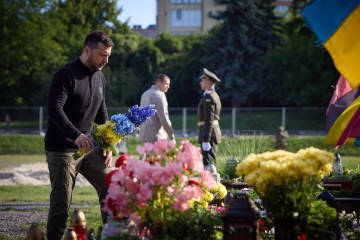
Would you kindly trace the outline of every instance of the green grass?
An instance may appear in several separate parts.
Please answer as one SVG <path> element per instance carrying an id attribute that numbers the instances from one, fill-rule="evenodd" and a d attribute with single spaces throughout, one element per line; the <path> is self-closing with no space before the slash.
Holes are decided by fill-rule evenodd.
<path id="1" fill-rule="evenodd" d="M 13 135 L 1 136 L 0 134 L 0 169 L 15 167 L 23 164 L 30 163 L 45 162 L 44 137 L 37 135 Z M 248 154 L 274 150 L 275 140 L 274 136 L 248 135 L 240 135 L 235 137 L 224 137 L 222 142 L 219 146 L 219 159 L 224 159 L 235 158 L 240 160 Z M 324 136 L 291 136 L 288 140 L 288 151 L 295 152 L 300 149 L 313 146 L 314 147 L 332 152 L 334 153 L 333 146 L 323 144 Z M 359 155 L 359 148 L 352 146 L 344 146 L 338 151 L 341 155 L 345 166 L 351 168 L 357 167 Z M 131 135 L 127 140 L 127 146 L 129 154 L 137 154 L 136 147 L 141 144 L 141 140 Z M 196 137 L 192 137 L 187 140 L 198 146 Z M 177 137 L 177 143 L 179 144 L 182 139 Z M 116 156 L 114 156 L 113 160 L 116 160 Z"/>
<path id="2" fill-rule="evenodd" d="M 39 135 L 0 135 L 0 153 L 3 154 L 39 154 L 44 153 L 44 137 Z"/>

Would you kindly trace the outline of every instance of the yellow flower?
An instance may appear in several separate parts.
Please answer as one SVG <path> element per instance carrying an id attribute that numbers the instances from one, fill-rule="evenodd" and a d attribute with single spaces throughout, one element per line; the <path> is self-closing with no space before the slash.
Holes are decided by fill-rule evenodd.
<path id="1" fill-rule="evenodd" d="M 236 167 L 236 173 L 240 176 L 245 175 L 245 182 L 246 182 L 260 192 L 265 191 L 269 186 L 267 185 L 276 186 L 285 185 L 290 180 L 294 180 L 302 182 L 310 181 L 310 179 L 314 177 L 320 180 L 332 171 L 332 163 L 334 158 L 332 153 L 312 147 L 308 148 L 302 149 L 295 153 L 288 152 L 283 150 L 279 150 L 271 152 L 266 152 L 259 154 L 250 154 L 240 163 Z"/>

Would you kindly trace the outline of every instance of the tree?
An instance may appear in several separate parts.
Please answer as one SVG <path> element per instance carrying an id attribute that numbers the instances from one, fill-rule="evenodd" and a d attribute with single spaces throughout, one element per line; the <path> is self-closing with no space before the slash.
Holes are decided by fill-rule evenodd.
<path id="1" fill-rule="evenodd" d="M 217 0 L 217 4 L 226 4 L 226 10 L 220 12 L 214 17 L 222 23 L 213 30 L 205 41 L 205 48 L 208 52 L 202 60 L 203 63 L 218 74 L 222 80 L 220 91 L 220 95 L 227 100 L 235 107 L 243 104 L 252 105 L 251 96 L 258 92 L 262 92 L 262 87 L 261 82 L 264 77 L 261 67 L 263 63 L 263 57 L 270 46 L 276 43 L 275 25 L 276 19 L 273 10 L 272 1 L 268 0 L 264 1 L 260 0 Z"/>
<path id="2" fill-rule="evenodd" d="M 267 54 L 265 64 L 265 70 L 267 73 L 264 83 L 266 90 L 263 92 L 262 99 L 266 106 L 288 106 L 299 107 L 304 106 L 323 107 L 327 105 L 330 99 L 333 90 L 331 86 L 338 77 L 338 75 L 333 65 L 331 58 L 328 54 L 325 49 L 315 45 L 316 38 L 312 36 L 297 35 L 296 37 L 285 39 L 284 44 L 270 50 Z"/>
<path id="3" fill-rule="evenodd" d="M 171 79 L 171 86 L 167 94 L 169 106 L 174 107 L 196 107 L 201 97 L 201 95 L 198 78 L 202 72 L 203 65 L 200 61 L 201 57 L 205 54 L 203 47 L 203 43 L 204 35 L 195 35 L 184 36 L 175 36 L 182 40 L 183 44 L 182 51 L 174 56 L 166 56 L 166 61 L 163 61 L 159 66 L 158 72 L 168 74 Z"/>
<path id="4" fill-rule="evenodd" d="M 1 90 L 0 101 L 2 105 L 46 105 L 47 90 L 52 76 L 57 69 L 70 60 L 80 55 L 84 38 L 91 30 L 102 29 L 110 35 L 117 33 L 130 32 L 129 27 L 118 22 L 117 18 L 122 10 L 116 8 L 117 1 L 109 0 L 69 0 L 65 1 L 29 0 L 2 0 L 0 4 L 0 50 L 2 54 L 0 61 L 0 92 Z"/>
<path id="5" fill-rule="evenodd" d="M 1 105 L 26 105 L 41 104 L 45 102 L 43 95 L 33 93 L 45 93 L 44 87 L 49 78 L 49 73 L 55 70 L 57 65 L 65 60 L 64 55 L 65 50 L 60 45 L 53 37 L 56 33 L 56 28 L 53 26 L 61 26 L 58 20 L 51 17 L 51 13 L 52 3 L 44 0 L 36 0 L 28 1 L 22 0 L 12 1 L 1 1 L 0 6 L 0 51 L 3 55 L 0 59 L 0 89 L 1 93 L 0 98 Z"/>
<path id="6" fill-rule="evenodd" d="M 106 101 L 108 106 L 119 106 L 121 107 L 131 105 L 139 102 L 139 89 L 141 86 L 141 79 L 137 76 L 132 64 L 132 58 L 138 50 L 140 41 L 140 36 L 131 32 L 127 33 L 115 34 L 112 37 L 115 46 L 106 68 L 104 69 L 104 73 L 107 79 Z"/>
<path id="7" fill-rule="evenodd" d="M 327 51 L 319 45 L 316 37 L 305 24 L 304 20 L 300 14 L 300 11 L 308 1 L 302 0 L 295 0 L 290 13 L 287 17 L 283 19 L 282 26 L 283 32 L 282 36 L 283 44 L 269 50 L 265 58 L 264 70 L 266 73 L 266 77 L 264 83 L 266 90 L 259 99 L 268 106 L 270 105 L 283 106 L 307 106 L 322 107 L 327 106 L 333 92 L 331 85 L 334 85 L 339 76 Z"/>
<path id="8" fill-rule="evenodd" d="M 182 45 L 182 37 L 180 36 L 172 35 L 168 33 L 162 33 L 164 34 L 160 34 L 159 38 L 156 40 L 155 41 L 155 46 L 157 46 L 162 52 L 164 54 L 170 55 L 175 54 L 181 52 L 183 46 Z"/>

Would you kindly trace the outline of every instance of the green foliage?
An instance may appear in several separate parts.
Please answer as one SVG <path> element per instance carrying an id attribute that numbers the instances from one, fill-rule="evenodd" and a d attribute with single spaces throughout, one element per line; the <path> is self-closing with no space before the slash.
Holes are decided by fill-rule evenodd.
<path id="1" fill-rule="evenodd" d="M 162 52 L 163 53 L 167 55 L 170 55 L 178 53 L 181 51 L 183 46 L 181 37 L 180 36 L 172 35 L 168 33 L 162 33 L 156 41 L 155 39 L 155 46 L 157 46 Z"/>
<path id="2" fill-rule="evenodd" d="M 201 240 L 214 239 L 223 239 L 221 225 L 222 227 L 222 221 L 220 213 L 213 210 L 199 208 L 194 210 L 191 209 L 184 212 L 179 212 L 177 216 L 168 224 L 167 223 L 166 236 L 164 239 L 172 240 L 170 239 L 182 239 L 186 240 L 197 239 Z"/>
<path id="3" fill-rule="evenodd" d="M 202 72 L 203 65 L 200 63 L 200 59 L 205 53 L 205 52 L 202 46 L 202 42 L 204 37 L 203 35 L 189 35 L 191 36 L 182 37 L 183 45 L 183 51 L 175 56 L 165 56 L 166 60 L 159 65 L 158 72 L 162 72 L 168 74 L 171 79 L 171 86 L 167 94 L 169 106 L 178 107 L 196 107 L 201 97 L 199 82 L 198 78 Z"/>
<path id="4" fill-rule="evenodd" d="M 45 105 L 49 81 L 56 70 L 68 61 L 80 55 L 83 42 L 86 35 L 94 29 L 102 29 L 108 33 L 129 31 L 118 22 L 117 18 L 120 12 L 116 7 L 117 1 L 100 0 L 78 1 L 73 0 L 67 1 L 24 0 L 12 1 L 5 0 L 0 2 L 0 51 L 3 56 L 0 61 L 0 79 L 1 103 L 5 105 Z"/>
<path id="5" fill-rule="evenodd" d="M 333 208 L 328 206 L 326 202 L 321 200 L 316 200 L 311 203 L 310 211 L 307 218 L 306 233 L 307 239 L 311 240 L 312 239 L 328 239 L 326 240 L 336 239 L 337 215 L 337 211 Z"/>
<path id="6" fill-rule="evenodd" d="M 310 0 L 294 0 L 290 14 L 283 15 L 280 20 L 274 14 L 273 0 L 216 0 L 220 4 L 224 4 L 228 7 L 215 18 L 220 20 L 216 27 L 206 34 L 196 34 L 188 36 L 174 36 L 167 33 L 161 35 L 155 40 L 146 38 L 132 32 L 127 24 L 119 22 L 118 15 L 122 13 L 117 0 L 71 0 L 67 1 L 25 0 L 10 1 L 6 0 L 0 2 L 0 51 L 2 55 L 0 62 L 0 101 L 3 106 L 28 105 L 46 105 L 46 101 L 50 80 L 57 69 L 80 54 L 84 38 L 89 32 L 95 29 L 105 30 L 113 39 L 115 44 L 108 64 L 103 70 L 108 82 L 106 94 L 108 106 L 127 106 L 139 103 L 142 92 L 150 86 L 158 73 L 167 73 L 171 79 L 171 87 L 167 95 L 170 107 L 196 107 L 201 95 L 198 80 L 204 66 L 218 74 L 222 81 L 217 87 L 223 106 L 251 105 L 256 106 L 326 106 L 332 92 L 330 85 L 335 83 L 338 75 L 329 56 L 324 49 L 315 46 L 316 39 L 309 29 L 304 27 L 304 22 L 299 12 Z"/>
<path id="7" fill-rule="evenodd" d="M 319 47 L 314 44 L 316 40 L 314 36 L 309 34 L 305 35 L 295 35 L 284 39 L 283 44 L 269 50 L 266 55 L 265 62 L 265 70 L 267 73 L 263 83 L 267 91 L 263 92 L 262 98 L 270 104 L 279 103 L 283 106 L 311 106 L 318 107 L 323 106 L 328 103 L 333 91 L 330 84 L 335 84 L 338 77 L 338 74 L 333 66 L 332 60 L 324 48 Z M 316 84 L 319 80 L 329 82 L 326 84 Z"/>
<path id="8" fill-rule="evenodd" d="M 52 17 L 51 5 L 48 1 L 40 0 L 24 1 L 1 1 L 0 8 L 0 51 L 3 56 L 0 61 L 0 80 L 0 92 L 1 90 L 0 100 L 2 104 L 11 105 L 32 105 L 37 102 L 39 104 L 45 103 L 44 94 L 34 94 L 34 90 L 38 93 L 45 93 L 45 91 L 50 72 L 55 70 L 57 65 L 65 60 L 64 53 L 65 51 L 56 40 L 53 35 L 60 33 L 62 25 L 57 19 Z M 58 33 L 54 27 L 57 26 Z"/>
<path id="9" fill-rule="evenodd" d="M 230 138 L 223 138 L 218 151 L 218 157 L 222 159 L 226 159 L 226 161 L 217 161 L 217 169 L 221 176 L 225 181 L 230 181 L 238 178 L 235 169 L 236 165 L 241 162 L 243 158 L 252 153 L 260 153 L 265 151 L 265 138 L 259 138 L 253 135 L 254 136 L 237 136 Z"/>
<path id="10" fill-rule="evenodd" d="M 356 198 L 360 198 L 360 165 L 358 164 L 356 168 L 352 168 L 352 169 L 344 167 L 344 170 L 343 175 L 335 175 L 331 174 L 330 176 L 326 177 L 326 179 L 333 180 L 333 179 L 342 180 L 350 180 L 352 185 L 352 189 L 350 190 L 345 190 L 343 189 L 339 191 L 330 191 L 333 196 L 336 197 L 345 197 Z"/>
<path id="11" fill-rule="evenodd" d="M 221 12 L 214 18 L 222 22 L 217 28 L 212 31 L 210 35 L 205 41 L 204 45 L 207 50 L 207 54 L 202 58 L 202 62 L 220 76 L 223 81 L 219 86 L 220 95 L 235 106 L 246 103 L 251 104 L 254 93 L 263 91 L 263 86 L 261 83 L 264 77 L 261 67 L 263 64 L 263 56 L 271 45 L 276 44 L 275 24 L 276 20 L 273 9 L 272 1 L 250 0 L 241 1 L 239 0 L 217 0 L 217 4 L 226 4 L 226 10 Z"/>

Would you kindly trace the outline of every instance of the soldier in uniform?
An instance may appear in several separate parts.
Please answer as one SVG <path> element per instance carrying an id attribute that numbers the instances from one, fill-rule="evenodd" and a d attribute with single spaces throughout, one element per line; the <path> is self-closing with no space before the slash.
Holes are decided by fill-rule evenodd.
<path id="1" fill-rule="evenodd" d="M 287 148 L 287 144 L 286 140 L 289 136 L 288 132 L 283 128 L 285 127 L 279 126 L 278 129 L 278 131 L 275 136 L 276 140 L 275 148 L 278 150 L 286 150 Z"/>
<path id="2" fill-rule="evenodd" d="M 204 68 L 203 70 L 203 74 L 200 78 L 200 85 L 202 90 L 204 90 L 204 93 L 202 97 L 198 106 L 198 141 L 201 145 L 201 147 L 203 158 L 203 162 L 205 167 L 211 164 L 216 164 L 216 154 L 218 145 L 221 141 L 221 132 L 219 124 L 220 115 L 221 107 L 221 102 L 219 97 L 215 90 L 215 85 L 221 81 L 215 74 Z"/>

